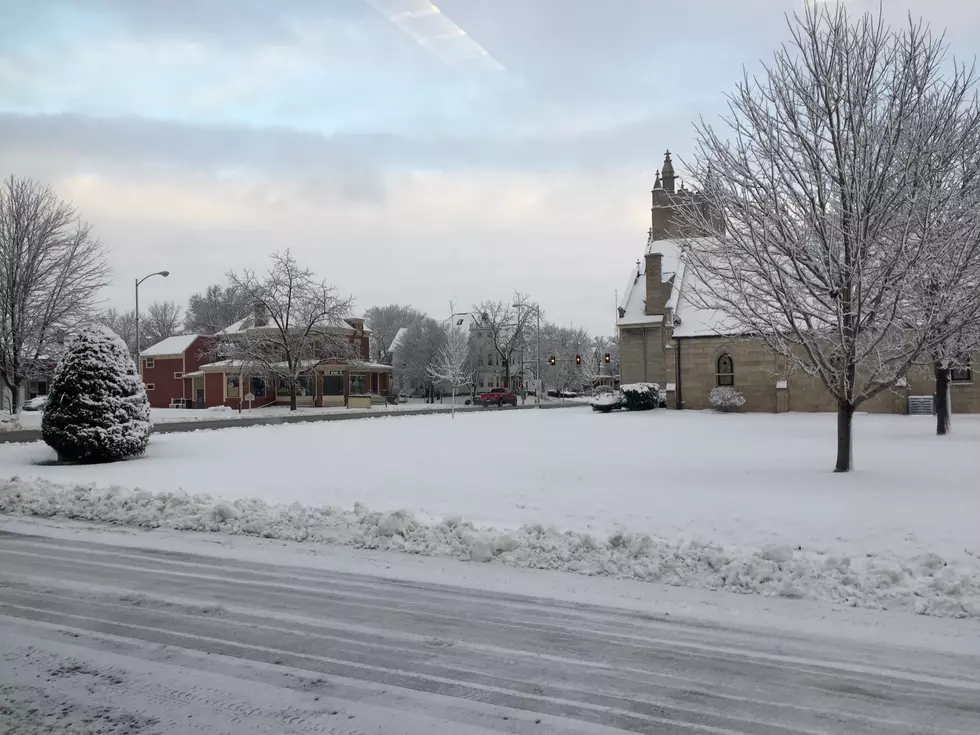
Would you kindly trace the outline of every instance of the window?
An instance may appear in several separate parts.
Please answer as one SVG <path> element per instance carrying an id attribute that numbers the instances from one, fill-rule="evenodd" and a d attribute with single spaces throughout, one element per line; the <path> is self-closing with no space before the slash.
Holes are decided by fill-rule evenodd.
<path id="1" fill-rule="evenodd" d="M 363 374 L 351 374 L 350 379 L 350 394 L 355 395 L 364 395 L 366 392 L 366 376 Z"/>
<path id="2" fill-rule="evenodd" d="M 225 390 L 225 394 L 226 398 L 238 398 L 240 391 L 240 377 L 236 375 L 226 375 Z"/>
<path id="3" fill-rule="evenodd" d="M 493 365 L 493 360 L 494 356 L 492 352 L 488 356 L 487 363 L 488 367 Z"/>
<path id="4" fill-rule="evenodd" d="M 155 384 L 151 383 L 146 383 L 145 386 L 146 391 L 153 391 L 155 387 Z"/>
<path id="5" fill-rule="evenodd" d="M 250 393 L 256 398 L 263 398 L 266 394 L 266 386 L 265 379 L 260 377 L 250 377 Z"/>
<path id="6" fill-rule="evenodd" d="M 324 375 L 322 381 L 322 396 L 342 396 L 344 392 L 344 382 L 342 373 L 338 372 Z"/>
<path id="7" fill-rule="evenodd" d="M 717 358 L 717 372 L 716 377 L 718 386 L 734 386 L 734 367 L 732 358 L 727 354 L 723 354 Z"/>
<path id="8" fill-rule="evenodd" d="M 968 358 L 962 366 L 954 368 L 949 371 L 949 378 L 951 382 L 972 382 L 972 363 Z"/>
<path id="9" fill-rule="evenodd" d="M 155 363 L 154 358 L 146 358 L 145 361 L 145 368 L 153 368 L 155 367 Z"/>
<path id="10" fill-rule="evenodd" d="M 177 372 L 174 372 L 174 379 L 182 379 L 183 377 L 183 372 L 179 371 L 175 371 Z"/>

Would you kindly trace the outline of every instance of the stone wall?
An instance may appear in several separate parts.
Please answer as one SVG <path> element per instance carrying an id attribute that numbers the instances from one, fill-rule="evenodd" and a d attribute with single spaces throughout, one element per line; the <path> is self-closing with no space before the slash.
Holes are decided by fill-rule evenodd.
<path id="1" fill-rule="evenodd" d="M 679 384 L 682 408 L 700 410 L 710 408 L 709 394 L 717 384 L 716 364 L 719 356 L 725 352 L 734 360 L 734 387 L 741 392 L 746 401 L 741 410 L 747 412 L 831 412 L 837 409 L 836 402 L 819 380 L 797 371 L 789 371 L 785 360 L 754 339 L 731 337 L 684 338 L 675 342 L 667 350 L 668 355 L 680 349 L 681 374 Z M 907 376 L 907 386 L 899 386 L 881 393 L 860 405 L 859 412 L 904 414 L 907 410 L 908 396 L 931 396 L 934 392 L 934 378 L 928 369 L 916 369 Z M 971 381 L 950 384 L 953 413 L 980 413 L 980 382 L 975 370 Z M 676 383 L 670 359 L 663 374 L 662 384 Z M 974 366 L 980 362 L 979 352 L 974 358 Z"/>
<path id="2" fill-rule="evenodd" d="M 643 327 L 620 328 L 620 367 L 621 383 L 656 382 L 664 385 L 667 381 L 667 352 L 664 348 L 661 326 L 657 324 Z"/>

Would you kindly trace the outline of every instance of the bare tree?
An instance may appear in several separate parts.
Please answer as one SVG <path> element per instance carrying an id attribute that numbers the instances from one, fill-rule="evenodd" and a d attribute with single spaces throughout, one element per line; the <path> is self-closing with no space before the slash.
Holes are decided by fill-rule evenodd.
<path id="1" fill-rule="evenodd" d="M 393 357 L 389 349 L 399 330 L 416 322 L 422 315 L 412 307 L 399 305 L 388 305 L 384 306 L 374 306 L 368 309 L 365 314 L 366 323 L 371 332 L 371 339 L 370 352 L 372 361 L 381 364 L 392 365 Z"/>
<path id="2" fill-rule="evenodd" d="M 214 283 L 202 293 L 195 294 L 190 297 L 184 319 L 184 331 L 188 334 L 213 335 L 248 315 L 250 306 L 242 293 L 231 286 L 223 287 Z"/>
<path id="3" fill-rule="evenodd" d="M 290 389 L 290 410 L 297 410 L 297 392 L 303 378 L 310 378 L 319 365 L 329 362 L 350 360 L 356 357 L 349 335 L 342 322 L 350 311 L 352 300 L 338 296 L 335 288 L 316 278 L 313 272 L 300 266 L 290 251 L 271 255 L 272 264 L 265 274 L 260 275 L 250 270 L 243 271 L 241 275 L 229 271 L 228 277 L 232 287 L 254 308 L 254 322 L 250 327 L 220 337 L 212 348 L 215 356 L 240 362 L 243 374 L 269 378 Z"/>
<path id="4" fill-rule="evenodd" d="M 147 339 L 147 343 L 151 344 L 183 333 L 181 309 L 175 301 L 160 301 L 152 303 L 149 307 L 146 314 L 141 316 L 141 324 L 145 324 L 145 332 Z"/>
<path id="5" fill-rule="evenodd" d="M 833 9 L 821 4 L 789 19 L 792 41 L 781 49 L 759 80 L 746 76 L 729 98 L 730 114 L 723 121 L 726 139 L 703 121 L 698 127 L 696 154 L 688 167 L 703 193 L 706 206 L 681 209 L 682 224 L 693 234 L 714 235 L 719 213 L 725 219 L 726 236 L 691 242 L 684 258 L 697 277 L 688 298 L 703 308 L 717 309 L 732 330 L 756 337 L 786 360 L 791 370 L 802 371 L 823 385 L 838 404 L 837 472 L 852 469 L 852 416 L 861 404 L 895 385 L 918 359 L 976 315 L 978 290 L 955 287 L 966 281 L 969 259 L 962 254 L 976 239 L 978 180 L 977 130 L 980 125 L 973 70 L 947 60 L 947 46 L 919 24 L 896 32 L 868 14 L 853 22 L 842 4 Z M 939 297 L 913 317 L 907 311 L 924 275 L 940 265 Z M 949 186 L 945 175 L 960 166 L 960 185 Z"/>
<path id="6" fill-rule="evenodd" d="M 461 329 L 450 325 L 446 341 L 427 370 L 429 378 L 437 382 L 442 382 L 450 385 L 452 393 L 452 415 L 455 415 L 456 394 L 459 388 L 469 383 L 471 379 L 470 358 L 471 358 L 470 341 L 467 334 Z"/>
<path id="7" fill-rule="evenodd" d="M 438 322 L 429 317 L 421 317 L 407 327 L 407 332 L 400 345 L 395 357 L 395 366 L 404 379 L 423 389 L 426 399 L 430 402 L 434 402 L 434 382 L 428 370 L 436 361 L 447 340 L 446 330 Z"/>
<path id="8" fill-rule="evenodd" d="M 106 285 L 109 272 L 102 244 L 92 236 L 90 227 L 80 221 L 75 207 L 59 199 L 53 191 L 32 180 L 10 177 L 0 185 L 0 377 L 12 395 L 12 414 L 18 411 L 21 385 L 48 372 L 58 338 L 92 317 L 100 289 Z"/>
<path id="9" fill-rule="evenodd" d="M 534 305 L 526 294 L 515 292 L 514 297 L 511 301 L 485 301 L 474 306 L 473 310 L 476 321 L 476 327 L 485 334 L 487 343 L 499 357 L 504 367 L 505 384 L 509 389 L 512 366 L 510 362 L 513 356 L 523 350 L 528 341 L 526 337 L 530 330 L 530 326 L 536 317 Z"/>
<path id="10" fill-rule="evenodd" d="M 136 359 L 136 351 L 135 310 L 120 312 L 112 307 L 101 312 L 96 316 L 95 321 L 110 329 L 120 337 L 126 345 L 131 355 Z"/>
<path id="11" fill-rule="evenodd" d="M 550 368 L 550 377 L 556 391 L 562 396 L 583 382 L 582 368 L 587 354 L 593 354 L 590 337 L 583 329 L 572 327 L 563 327 L 548 323 L 541 326 L 541 348 L 544 354 L 555 358 L 555 365 Z M 582 358 L 583 364 L 577 362 L 576 357 Z"/>
<path id="12" fill-rule="evenodd" d="M 602 362 L 602 358 L 598 347 L 594 341 L 590 344 L 586 344 L 583 353 L 581 353 L 581 363 L 579 367 L 579 377 L 585 390 L 591 395 L 596 389 L 599 379 L 603 375 Z"/>

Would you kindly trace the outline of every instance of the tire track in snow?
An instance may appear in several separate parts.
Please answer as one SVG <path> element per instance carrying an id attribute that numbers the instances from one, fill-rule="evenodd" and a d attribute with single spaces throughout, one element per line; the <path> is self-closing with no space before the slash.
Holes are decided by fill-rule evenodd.
<path id="1" fill-rule="evenodd" d="M 307 569 L 253 566 L 179 554 L 146 554 L 82 543 L 36 543 L 28 537 L 0 538 L 2 569 L 17 571 L 0 591 L 5 624 L 17 618 L 75 631 L 72 635 L 121 636 L 137 646 L 131 657 L 163 645 L 238 659 L 241 666 L 289 667 L 349 686 L 383 685 L 401 692 L 407 708 L 418 707 L 418 696 L 437 696 L 459 707 L 450 733 L 474 725 L 484 732 L 542 732 L 541 719 L 565 718 L 566 726 L 556 732 L 584 732 L 608 724 L 626 731 L 668 733 L 718 732 L 786 734 L 800 732 L 977 732 L 976 678 L 957 675 L 970 666 L 954 657 L 929 657 L 929 676 L 913 677 L 918 661 L 906 653 L 868 647 L 877 660 L 895 662 L 896 670 L 858 665 L 848 644 L 825 645 L 788 637 L 763 637 L 719 626 L 694 626 L 609 610 L 319 572 Z M 137 595 L 171 595 L 192 598 L 198 606 L 132 604 L 78 593 L 77 584 L 108 583 Z M 155 694 L 151 684 L 131 692 L 136 699 L 158 703 L 177 697 L 198 709 L 224 711 L 210 687 L 201 692 L 173 686 Z M 44 588 L 33 589 L 18 581 L 33 575 L 46 577 Z M 510 714 L 489 717 L 472 709 L 486 706 Z M 273 726 L 286 733 L 295 714 Z M 207 615 L 207 609 L 225 609 L 221 615 Z M 822 646 L 819 658 L 807 653 Z"/>

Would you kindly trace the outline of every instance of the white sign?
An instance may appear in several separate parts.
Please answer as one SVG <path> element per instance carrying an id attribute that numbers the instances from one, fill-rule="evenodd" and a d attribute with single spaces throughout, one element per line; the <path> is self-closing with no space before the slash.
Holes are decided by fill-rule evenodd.
<path id="1" fill-rule="evenodd" d="M 247 402 L 251 402 L 255 400 L 255 398 L 254 394 L 250 393 L 249 393 L 245 395 L 245 399 Z"/>

